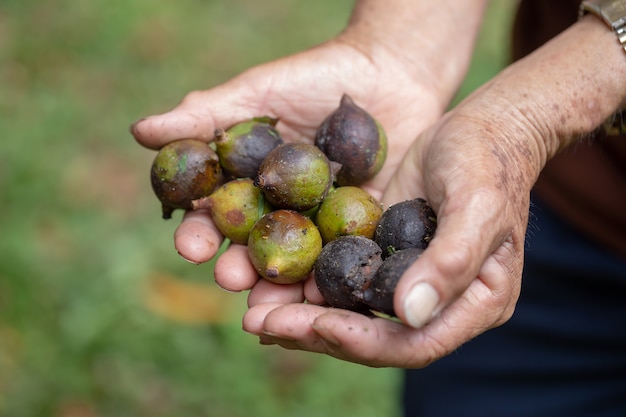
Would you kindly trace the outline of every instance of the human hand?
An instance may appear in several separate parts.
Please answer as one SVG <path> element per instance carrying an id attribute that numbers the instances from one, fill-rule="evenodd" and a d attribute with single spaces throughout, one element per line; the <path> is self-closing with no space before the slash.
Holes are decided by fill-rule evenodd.
<path id="1" fill-rule="evenodd" d="M 406 273 L 396 289 L 395 310 L 406 324 L 322 307 L 323 301 L 311 278 L 300 284 L 278 286 L 258 278 L 246 258 L 246 248 L 235 244 L 216 263 L 216 280 L 225 288 L 236 291 L 252 288 L 249 298 L 250 309 L 244 318 L 244 329 L 260 336 L 262 343 L 276 343 L 284 347 L 325 353 L 342 359 L 372 366 L 421 367 L 448 353 L 471 338 L 505 321 L 512 313 L 519 291 L 524 233 L 528 211 L 528 191 L 547 160 L 559 150 L 600 124 L 622 101 L 626 87 L 622 74 L 624 53 L 614 41 L 614 34 L 595 19 L 583 18 L 574 28 L 502 73 L 413 142 L 412 138 L 438 118 L 456 82 L 431 83 L 437 72 L 417 64 L 418 72 L 406 70 L 406 61 L 377 48 L 375 58 L 367 48 L 355 48 L 355 42 L 334 41 L 301 54 L 252 69 L 218 88 L 191 94 L 174 111 L 135 123 L 132 132 L 140 143 L 155 149 L 174 139 L 193 136 L 209 139 L 214 128 L 263 114 L 281 117 L 281 126 L 288 140 L 306 140 L 344 92 L 349 94 L 384 124 L 390 137 L 390 157 L 378 178 L 365 186 L 377 197 L 381 196 L 386 205 L 406 198 L 426 197 L 439 215 L 438 233 L 420 259 Z M 222 239 L 205 212 L 189 212 L 176 232 L 176 246 L 184 257 L 194 262 L 204 262 L 214 255 Z M 457 16 L 464 21 L 469 10 L 462 10 Z M 430 57 L 439 56 L 439 48 L 432 48 Z M 450 10 L 458 10 L 458 2 L 450 2 Z M 376 8 L 378 2 L 360 1 Z M 432 85 L 449 86 L 447 92 Z M 406 19 L 412 28 L 414 15 Z M 372 28 L 365 24 L 365 34 Z"/>
<path id="2" fill-rule="evenodd" d="M 312 141 L 317 127 L 328 114 L 337 107 L 343 92 L 351 95 L 355 102 L 369 111 L 385 126 L 389 140 L 388 158 L 382 170 L 375 179 L 363 186 L 378 199 L 402 157 L 419 131 L 439 117 L 446 103 L 436 92 L 415 81 L 391 55 L 382 60 L 385 65 L 379 65 L 346 41 L 338 39 L 302 53 L 251 69 L 228 82 L 210 90 L 190 93 L 173 111 L 140 120 L 131 129 L 138 142 L 150 148 L 157 149 L 172 140 L 189 137 L 211 140 L 216 127 L 227 127 L 237 122 L 256 116 L 270 115 L 279 119 L 278 128 L 286 141 Z M 215 255 L 222 241 L 207 212 L 200 210 L 187 213 L 175 234 L 175 246 L 184 258 L 195 263 L 205 262 Z M 218 261 L 215 273 L 218 283 L 227 289 L 237 291 L 251 288 L 258 276 L 247 269 L 231 266 L 245 264 L 238 259 L 243 250 L 233 245 Z M 428 80 L 430 75 L 425 74 L 418 79 Z"/>
<path id="3" fill-rule="evenodd" d="M 506 123 L 501 126 L 491 125 L 493 129 L 489 135 L 484 120 L 475 119 L 460 109 L 444 118 L 415 141 L 388 186 L 383 198 L 387 203 L 425 196 L 438 214 L 438 227 L 435 237 L 420 258 L 406 271 L 396 289 L 395 310 L 405 324 L 382 318 L 371 318 L 353 312 L 326 308 L 312 278 L 304 283 L 304 295 L 309 303 L 301 303 L 298 293 L 288 289 L 278 292 L 267 283 L 259 282 L 250 294 L 249 301 L 250 309 L 244 317 L 244 329 L 260 336 L 262 343 L 323 353 L 345 360 L 373 366 L 422 367 L 454 350 L 460 345 L 481 333 L 506 321 L 512 313 L 519 294 L 525 232 L 528 218 L 529 192 L 538 164 L 531 145 L 521 146 L 527 138 L 517 136 L 509 141 Z"/>
<path id="4" fill-rule="evenodd" d="M 456 1 L 445 1 L 435 5 L 429 2 L 398 2 L 394 9 L 375 1 L 360 0 L 348 29 L 335 39 L 313 49 L 251 69 L 224 84 L 206 91 L 190 93 L 173 111 L 139 120 L 130 129 L 139 143 L 154 150 L 173 140 L 190 137 L 211 140 L 215 128 L 228 126 L 251 117 L 266 115 L 281 119 L 278 126 L 286 141 L 311 141 L 315 131 L 325 116 L 335 109 L 342 94 L 346 93 L 376 118 L 385 128 L 389 141 L 388 155 L 385 165 L 375 179 L 362 186 L 379 200 L 393 175 L 417 135 L 440 117 L 459 85 L 469 62 L 473 41 L 483 7 L 476 7 L 482 0 L 460 6 Z M 323 302 L 312 279 L 294 285 L 276 285 L 260 279 L 248 261 L 245 245 L 231 245 L 216 262 L 214 279 L 225 289 L 235 291 L 251 289 L 249 304 L 253 308 L 244 320 L 244 329 L 253 332 L 257 331 L 248 325 L 259 310 L 253 307 L 267 308 L 307 300 L 313 304 Z M 214 257 L 223 239 L 205 210 L 187 212 L 175 234 L 175 247 L 184 258 L 195 263 L 204 262 Z M 463 24 L 469 35 L 458 40 L 452 23 L 447 37 L 443 35 L 435 17 L 439 14 L 448 21 Z M 386 197 L 387 204 L 394 202 L 392 193 Z M 449 55 L 440 52 L 453 49 L 457 54 Z M 389 31 L 391 22 L 395 30 Z"/>
<path id="5" fill-rule="evenodd" d="M 256 286 L 250 297 L 251 308 L 244 318 L 244 329 L 260 336 L 262 343 L 323 353 L 345 360 L 373 366 L 422 367 L 451 352 L 465 342 L 487 330 L 503 323 L 511 316 L 520 291 L 524 238 L 528 220 L 529 192 L 546 162 L 559 151 L 595 129 L 623 100 L 626 93 L 622 50 L 616 45 L 613 34 L 596 19 L 583 18 L 578 23 L 525 59 L 513 64 L 463 102 L 415 141 L 386 190 L 383 199 L 386 203 L 419 196 L 425 197 L 438 214 L 438 229 L 427 250 L 405 273 L 397 286 L 394 299 L 395 311 L 405 324 L 315 305 L 323 302 L 310 279 L 305 285 L 305 295 L 310 304 L 289 303 L 288 293 L 269 295 L 264 285 Z"/>

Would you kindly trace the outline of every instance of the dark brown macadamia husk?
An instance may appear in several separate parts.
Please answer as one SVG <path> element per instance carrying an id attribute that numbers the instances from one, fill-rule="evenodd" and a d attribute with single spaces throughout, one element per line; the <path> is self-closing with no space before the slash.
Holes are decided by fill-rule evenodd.
<path id="1" fill-rule="evenodd" d="M 342 236 L 325 245 L 316 261 L 314 269 L 315 282 L 325 301 L 332 307 L 345 309 L 368 314 L 369 309 L 363 302 L 363 291 L 368 287 L 371 280 L 382 262 L 380 247 L 373 240 L 360 236 Z"/>
<path id="2" fill-rule="evenodd" d="M 327 117 L 318 128 L 315 137 L 315 145 L 321 149 L 330 159 L 343 165 L 337 174 L 336 181 L 338 185 L 359 185 L 374 177 L 381 169 L 387 154 L 387 141 L 386 136 L 381 126 L 368 112 L 356 105 L 348 95 L 344 95 L 341 100 L 340 106 Z"/>
<path id="3" fill-rule="evenodd" d="M 262 117 L 239 123 L 226 130 L 216 128 L 215 135 L 216 151 L 220 159 L 220 163 L 225 173 L 234 178 L 255 177 L 259 167 L 264 159 L 271 150 L 284 142 L 275 126 L 277 119 Z"/>
<path id="4" fill-rule="evenodd" d="M 383 212 L 375 232 L 374 239 L 378 245 L 383 249 L 383 259 L 396 251 L 409 248 L 418 248 L 425 249 L 434 236 L 437 224 L 436 214 L 424 199 L 420 198 L 408 200 L 393 205 Z"/>
<path id="5" fill-rule="evenodd" d="M 394 311 L 393 302 L 395 290 L 402 275 L 419 257 L 423 253 L 424 249 L 418 248 L 407 248 L 393 253 L 384 260 L 372 279 L 368 288 L 363 291 L 363 302 L 372 310 L 384 313 L 390 316 L 397 316 Z"/>

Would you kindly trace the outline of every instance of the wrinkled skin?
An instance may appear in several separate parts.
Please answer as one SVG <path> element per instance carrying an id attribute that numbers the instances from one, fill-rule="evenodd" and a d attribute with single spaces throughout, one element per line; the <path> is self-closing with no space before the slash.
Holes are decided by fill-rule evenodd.
<path id="1" fill-rule="evenodd" d="M 260 338 L 261 343 L 323 353 L 345 360 L 373 366 L 421 367 L 453 351 L 463 343 L 489 329 L 504 323 L 511 315 L 520 291 L 524 238 L 528 220 L 529 191 L 546 161 L 565 145 L 593 129 L 618 106 L 626 91 L 626 78 L 622 54 L 611 32 L 600 23 L 587 18 L 528 58 L 508 68 L 449 113 L 442 114 L 458 86 L 469 61 L 471 47 L 454 33 L 410 38 L 412 53 L 383 39 L 379 48 L 368 40 L 366 33 L 375 32 L 370 25 L 360 25 L 368 10 L 357 10 L 349 28 L 335 40 L 301 53 L 254 68 L 213 89 L 191 93 L 173 111 L 141 120 L 130 129 L 140 144 L 153 149 L 181 137 L 199 137 L 209 140 L 215 128 L 235 124 L 233 117 L 268 115 L 281 118 L 278 127 L 286 141 L 313 137 L 317 125 L 334 108 L 339 97 L 345 92 L 381 122 L 389 136 L 389 156 L 379 176 L 362 186 L 386 205 L 420 196 L 428 200 L 438 216 L 438 230 L 425 253 L 406 271 L 397 287 L 394 303 L 401 323 L 325 307 L 313 280 L 281 286 L 259 279 L 247 260 L 246 247 L 234 244 L 216 261 L 215 278 L 223 288 L 233 291 L 251 290 L 242 328 Z M 197 264 L 212 258 L 223 240 L 205 211 L 188 212 L 175 234 L 175 246 L 184 258 Z M 458 10 L 453 28 L 477 20 L 466 10 Z M 466 3 L 442 1 L 433 12 L 462 9 Z M 409 23 L 432 34 L 442 28 L 428 28 L 428 21 Z M 403 18 L 416 20 L 406 11 L 394 21 L 394 29 L 403 27 Z M 378 20 L 386 21 L 388 9 L 374 11 Z M 605 50 L 597 45 L 611 45 L 617 52 Z M 561 80 L 568 80 L 572 88 L 562 88 Z M 416 303 L 415 288 L 421 293 L 421 303 Z M 378 3 L 361 1 L 374 10 Z M 458 54 L 438 54 L 442 48 Z M 419 64 L 411 59 L 420 56 Z"/>

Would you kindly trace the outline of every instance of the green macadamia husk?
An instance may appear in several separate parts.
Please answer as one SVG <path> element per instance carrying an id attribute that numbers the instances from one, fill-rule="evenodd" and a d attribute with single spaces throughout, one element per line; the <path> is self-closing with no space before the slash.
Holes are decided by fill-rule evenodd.
<path id="1" fill-rule="evenodd" d="M 298 282 L 306 278 L 313 269 L 316 260 L 322 249 L 322 240 L 317 228 L 309 218 L 295 211 L 281 209 L 268 213 L 256 222 L 250 232 L 248 242 L 248 254 L 251 262 L 255 269 L 261 276 L 269 281 L 280 284 L 288 284 Z"/>

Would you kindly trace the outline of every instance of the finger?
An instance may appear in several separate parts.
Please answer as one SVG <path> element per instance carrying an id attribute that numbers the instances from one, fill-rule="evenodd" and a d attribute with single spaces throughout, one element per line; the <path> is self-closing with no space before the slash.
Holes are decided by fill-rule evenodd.
<path id="1" fill-rule="evenodd" d="M 301 303 L 304 301 L 303 290 L 304 283 L 300 282 L 292 284 L 276 284 L 261 278 L 252 289 L 249 294 L 248 299 L 248 306 L 252 307 L 259 304 L 268 303 L 284 304 L 295 303 Z"/>
<path id="2" fill-rule="evenodd" d="M 409 267 L 398 284 L 394 298 L 394 308 L 400 318 L 406 323 L 416 328 L 423 326 L 467 289 L 471 283 L 479 274 L 480 269 L 487 258 L 510 237 L 510 232 L 501 224 L 506 203 L 493 192 L 477 192 L 456 196 L 454 202 L 445 201 L 440 208 L 440 216 L 437 231 L 428 248 L 413 265 Z M 501 269 L 494 281 L 508 280 L 507 271 Z"/>
<path id="3" fill-rule="evenodd" d="M 228 291 L 237 292 L 251 289 L 257 282 L 259 277 L 256 271 L 250 262 L 246 245 L 234 244 L 230 244 L 227 250 L 223 252 L 216 261 L 214 272 L 215 280 L 219 286 Z"/>
<path id="4" fill-rule="evenodd" d="M 329 309 L 328 312 L 317 317 L 312 324 L 314 331 L 326 341 L 326 345 L 333 349 L 328 354 L 338 358 L 370 366 L 391 366 L 401 368 L 421 368 L 444 356 L 448 355 L 464 343 L 510 318 L 519 292 L 515 291 L 506 308 L 502 309 L 502 300 L 498 295 L 505 292 L 489 287 L 482 279 L 475 279 L 464 293 L 438 316 L 419 330 L 395 321 L 379 318 L 371 318 L 347 311 Z M 500 265 L 492 258 L 482 270 L 480 274 L 491 275 L 501 273 Z M 292 332 L 284 334 L 285 341 L 296 336 Z M 268 325 L 266 318 L 266 329 L 276 330 Z M 303 346 L 302 342 L 298 341 L 298 345 Z"/>
<path id="5" fill-rule="evenodd" d="M 207 141 L 213 140 L 215 128 L 226 128 L 237 122 L 259 115 L 258 100 L 255 100 L 254 92 L 236 79 L 210 90 L 202 91 L 195 91 L 187 94 L 180 104 L 169 112 L 140 119 L 131 125 L 130 132 L 141 145 L 153 149 L 159 149 L 167 143 L 177 139 L 190 138 L 195 138 Z"/>
<path id="6" fill-rule="evenodd" d="M 289 349 L 299 349 L 319 353 L 324 353 L 342 360 L 373 366 L 395 366 L 404 367 L 415 363 L 416 349 L 421 349 L 419 354 L 425 357 L 432 357 L 426 351 L 427 343 L 421 343 L 420 331 L 396 322 L 381 318 L 372 318 L 350 311 L 303 304 L 288 304 L 266 309 L 266 304 L 263 308 L 264 317 L 261 328 L 263 339 Z"/>
<path id="7" fill-rule="evenodd" d="M 367 317 L 350 311 L 329 309 L 326 313 L 317 317 L 312 325 L 314 332 L 325 341 L 325 345 L 329 350 L 328 354 L 340 359 L 373 367 L 390 366 L 407 368 L 416 366 L 415 359 L 417 348 L 424 357 L 428 357 L 424 343 L 419 344 L 420 334 L 418 330 L 410 328 L 400 323 L 386 319 Z"/>
<path id="8" fill-rule="evenodd" d="M 457 349 L 460 345 L 490 328 L 500 314 L 498 298 L 493 296 L 493 291 L 481 280 L 477 279 L 472 282 L 467 291 L 440 315 L 419 330 L 392 320 L 368 317 L 350 311 L 303 304 L 286 304 L 272 303 L 260 304 L 250 309 L 244 317 L 244 330 L 260 336 L 262 344 L 277 344 L 288 349 L 297 349 L 326 354 L 343 360 L 375 367 L 390 366 L 401 368 L 421 368 Z M 499 264 L 493 260 L 486 264 L 484 273 L 489 275 L 499 270 Z"/>
<path id="9" fill-rule="evenodd" d="M 269 312 L 283 305 L 279 303 L 265 303 L 261 304 L 258 304 L 248 309 L 243 316 L 242 323 L 243 330 L 249 333 L 260 336 L 264 334 L 264 322 L 265 318 Z"/>
<path id="10" fill-rule="evenodd" d="M 210 214 L 205 210 L 195 210 L 186 212 L 181 223 L 176 230 L 174 236 L 175 247 L 183 258 L 192 263 L 199 264 L 207 261 L 214 257 L 224 239 L 217 229 L 210 218 Z"/>
<path id="11" fill-rule="evenodd" d="M 310 277 L 305 280 L 304 285 L 304 294 L 305 298 L 308 302 L 312 304 L 320 305 L 327 304 L 319 290 L 315 281 L 314 275 L 313 273 Z"/>
<path id="12" fill-rule="evenodd" d="M 257 335 L 261 337 L 263 341 L 278 344 L 284 348 L 305 350 L 320 353 L 328 353 L 327 342 L 317 335 L 311 326 L 316 317 L 325 313 L 328 309 L 324 307 L 298 303 L 294 304 L 266 303 L 256 305 L 248 310 L 244 316 L 243 323 L 244 330 Z"/>

